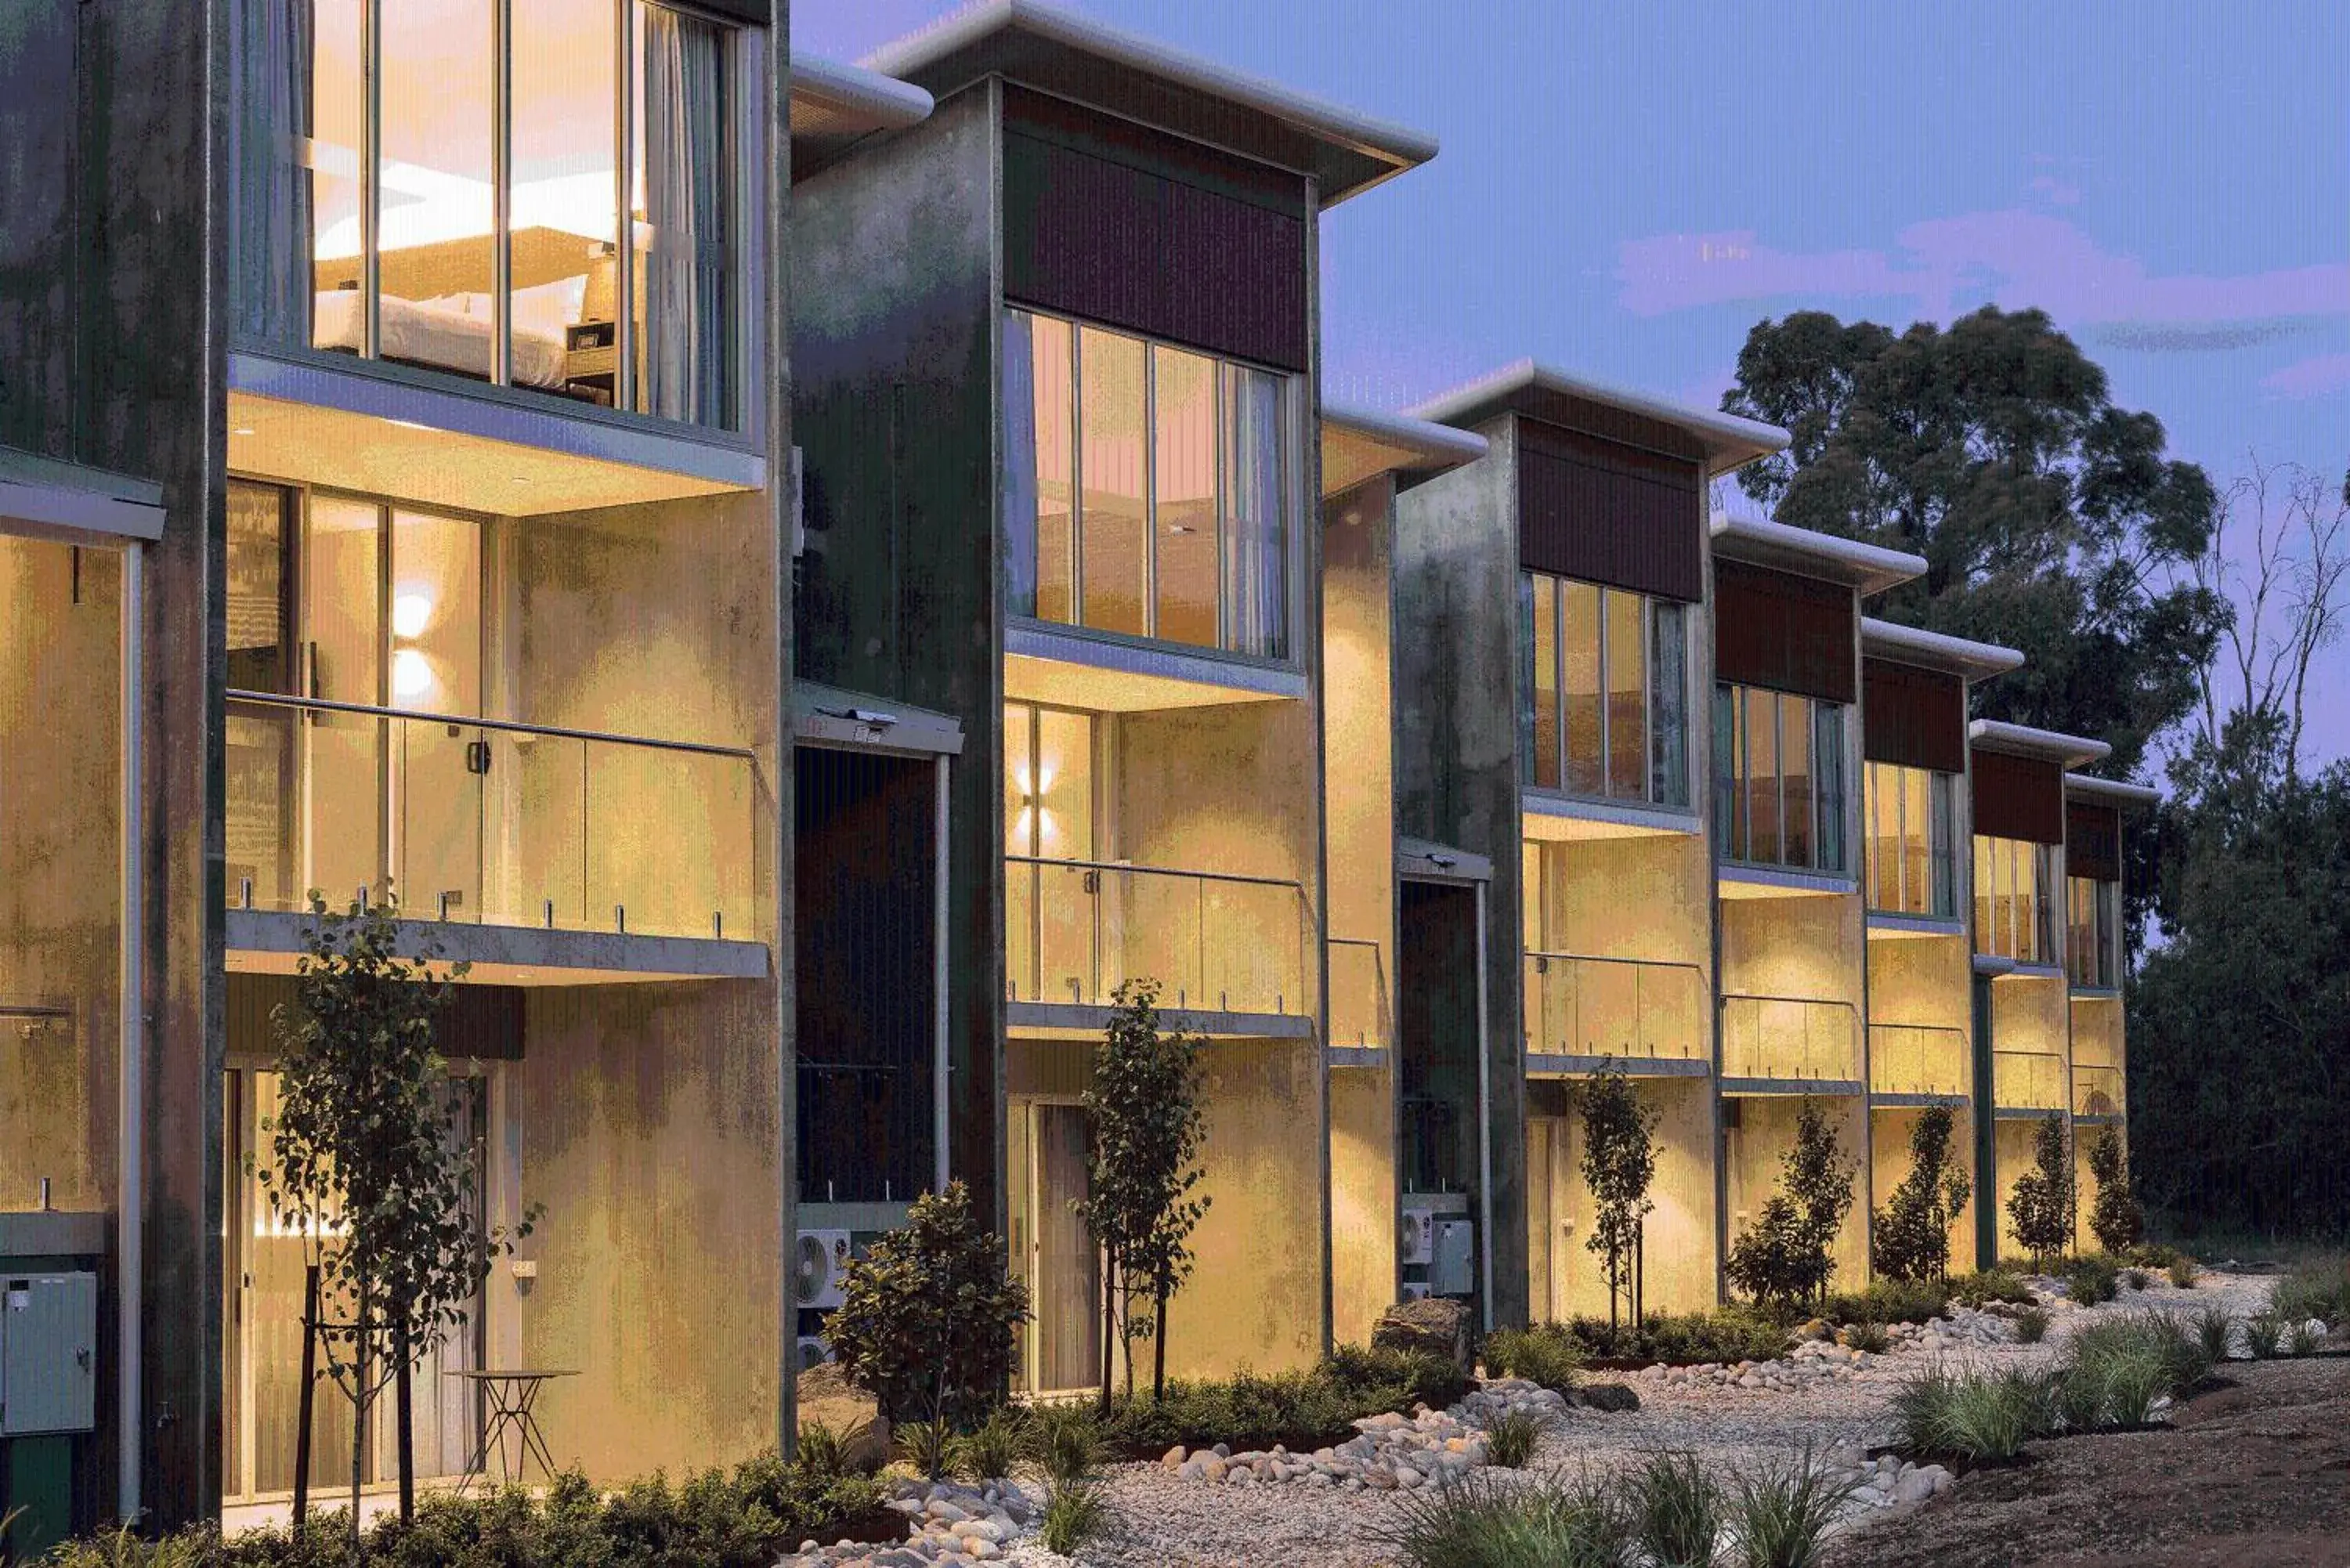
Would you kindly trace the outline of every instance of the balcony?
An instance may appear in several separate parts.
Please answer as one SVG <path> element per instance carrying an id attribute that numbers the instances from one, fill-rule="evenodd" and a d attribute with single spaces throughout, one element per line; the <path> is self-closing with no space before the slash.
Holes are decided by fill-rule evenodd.
<path id="1" fill-rule="evenodd" d="M 2126 1112 L 2126 1089 L 2122 1072 L 2118 1067 L 2075 1065 L 2072 1074 L 2074 1115 L 2083 1117 L 2121 1117 Z"/>
<path id="2" fill-rule="evenodd" d="M 405 918 L 481 927 L 639 939 L 689 939 L 733 949 L 752 936 L 754 787 L 753 754 L 741 749 L 238 691 L 228 696 L 227 898 L 232 910 L 265 916 L 302 914 L 315 888 L 337 909 L 366 888 L 377 899 L 396 891 Z"/>
<path id="3" fill-rule="evenodd" d="M 1858 1011 L 1852 1003 L 1835 1000 L 1733 993 L 1721 997 L 1722 1080 L 1726 1092 L 1857 1095 L 1861 1090 L 1861 1033 Z"/>
<path id="4" fill-rule="evenodd" d="M 1529 1069 L 1588 1072 L 1608 1058 L 1629 1073 L 1700 1075 L 1709 1071 L 1711 1052 L 1705 1028 L 1706 981 L 1702 969 L 1692 963 L 1534 951 L 1523 958 L 1524 1044 Z"/>
<path id="5" fill-rule="evenodd" d="M 1971 1042 L 1964 1030 L 1950 1026 L 1873 1023 L 1868 1027 L 1871 1095 L 1898 1103 L 1963 1101 L 1970 1092 Z"/>
<path id="6" fill-rule="evenodd" d="M 2065 1059 L 2060 1054 L 2002 1049 L 1993 1052 L 1993 1104 L 2000 1112 L 2064 1112 L 2070 1103 Z"/>
<path id="7" fill-rule="evenodd" d="M 1013 1023 L 1025 1026 L 1097 1029 L 1118 986 L 1130 979 L 1157 981 L 1161 1009 L 1191 1015 L 1187 1025 L 1211 1033 L 1292 1036 L 1307 1035 L 1313 1011 L 1307 977 L 1313 926 L 1302 887 L 1295 881 L 1085 860 L 1007 856 L 1005 862 L 1006 985 Z"/>
<path id="8" fill-rule="evenodd" d="M 1327 942 L 1329 1000 L 1328 1040 L 1334 1064 L 1379 1065 L 1393 1043 L 1393 1023 L 1381 945 L 1369 940 L 1333 937 Z"/>

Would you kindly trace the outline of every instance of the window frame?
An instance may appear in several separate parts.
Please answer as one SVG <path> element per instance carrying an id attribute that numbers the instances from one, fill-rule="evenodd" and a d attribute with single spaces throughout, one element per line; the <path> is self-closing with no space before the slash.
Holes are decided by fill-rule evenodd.
<path id="1" fill-rule="evenodd" d="M 1663 597 L 1521 566 L 1515 605 L 1519 684 L 1517 722 L 1520 787 L 1563 799 L 1698 815 L 1690 798 L 1690 746 L 1694 705 L 1689 643 L 1692 627 L 1688 606 Z M 1614 601 L 1622 597 L 1638 604 L 1642 784 L 1638 794 L 1617 793 L 1611 786 L 1618 738 L 1614 734 L 1615 661 L 1610 628 Z M 1592 695 L 1598 719 L 1596 750 L 1590 763 L 1600 785 L 1596 791 L 1575 787 L 1572 781 L 1567 630 L 1568 588 L 1589 590 L 1596 639 Z M 1677 734 L 1678 779 L 1661 753 L 1658 699 L 1661 687 L 1660 624 L 1669 610 L 1679 618 L 1680 708 Z M 1544 639 L 1538 607 L 1545 597 L 1543 584 L 1548 584 L 1552 765 L 1555 783 L 1540 783 L 1538 736 L 1544 724 L 1540 650 Z"/>
<path id="2" fill-rule="evenodd" d="M 1281 369 L 1057 311 L 1005 299 L 998 314 L 999 353 L 994 395 L 1003 401 L 1008 355 L 1001 348 L 1014 317 L 1057 322 L 1066 329 L 1068 351 L 1069 541 L 1069 619 L 1038 614 L 1037 520 L 1000 517 L 1006 604 L 1012 617 L 1038 626 L 1118 643 L 1179 649 L 1196 655 L 1296 670 L 1300 663 L 1301 590 L 1305 528 L 1301 378 Z M 1139 344 L 1142 351 L 1143 507 L 1145 545 L 1143 631 L 1132 632 L 1090 624 L 1086 618 L 1086 561 L 1084 337 L 1089 332 Z M 1212 391 L 1217 639 L 1208 644 L 1160 636 L 1158 375 L 1161 350 L 1205 360 Z M 1278 611 L 1271 652 L 1237 646 L 1241 605 L 1232 556 L 1237 540 L 1232 430 L 1235 403 L 1230 389 L 1235 373 L 1269 378 L 1277 397 L 1279 545 L 1268 557 L 1281 577 L 1277 586 L 1256 585 Z M 1035 397 L 1035 333 L 1029 330 L 1029 396 Z M 1025 552 L 1027 587 L 1023 603 L 1018 559 Z M 1014 471 L 1007 420 L 1004 473 Z M 1042 489 L 1031 464 L 1031 489 Z M 1006 497 L 1007 486 L 999 486 L 999 506 Z"/>
<path id="3" fill-rule="evenodd" d="M 1849 829 L 1852 794 L 1852 704 L 1717 680 L 1714 704 L 1714 816 L 1711 824 L 1724 864 L 1759 869 L 1796 872 L 1844 879 L 1854 878 Z M 1752 771 L 1753 711 L 1758 705 L 1771 712 L 1774 766 L 1775 834 L 1782 852 L 1776 858 L 1752 856 L 1753 812 L 1747 803 L 1756 784 Z M 1783 717 L 1791 702 L 1800 705 L 1809 808 L 1806 823 L 1807 860 L 1800 863 L 1785 857 L 1788 741 Z"/>
<path id="4" fill-rule="evenodd" d="M 1906 763 L 1863 760 L 1865 885 L 1870 911 L 1946 919 L 1957 918 L 1957 871 L 1954 849 L 1958 774 Z M 1923 844 L 1926 884 L 1922 907 L 1912 902 L 1909 884 L 1912 836 L 1908 815 L 1912 781 L 1922 777 L 1926 783 L 1925 802 L 1926 819 L 1917 842 Z M 1879 823 L 1879 805 L 1888 796 L 1892 805 L 1892 903 L 1880 902 L 1878 896 L 1887 873 L 1877 861 L 1878 846 L 1888 841 Z M 1878 779 L 1884 778 L 1889 787 L 1880 791 Z"/>

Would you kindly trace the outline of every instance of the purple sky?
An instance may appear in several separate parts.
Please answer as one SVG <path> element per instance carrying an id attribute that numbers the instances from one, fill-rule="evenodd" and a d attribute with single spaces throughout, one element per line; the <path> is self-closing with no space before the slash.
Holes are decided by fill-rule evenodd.
<path id="1" fill-rule="evenodd" d="M 2256 457 L 2330 472 L 2335 490 L 2350 460 L 2350 126 L 2342 71 L 2350 56 L 2350 6 L 2340 0 L 2152 0 L 2115 7 L 1995 0 L 1957 8 L 1830 0 L 1797 6 L 1675 0 L 1611 7 L 1519 0 L 1432 5 L 1425 0 L 1076 0 L 1086 14 L 1439 137 L 1437 161 L 1334 211 L 1324 226 L 1326 385 L 1336 399 L 1399 408 L 1522 356 L 1711 407 L 1731 382 L 1738 346 L 1755 319 L 1813 307 L 1899 327 L 1991 304 L 2045 308 L 2109 372 L 2116 401 L 2162 419 L 2175 453 L 2202 463 L 2223 488 Z M 792 17 L 796 48 L 846 59 L 950 12 L 951 0 L 798 0 Z M 2326 653 L 2312 725 L 2321 755 L 2350 756 L 2350 643 Z"/>

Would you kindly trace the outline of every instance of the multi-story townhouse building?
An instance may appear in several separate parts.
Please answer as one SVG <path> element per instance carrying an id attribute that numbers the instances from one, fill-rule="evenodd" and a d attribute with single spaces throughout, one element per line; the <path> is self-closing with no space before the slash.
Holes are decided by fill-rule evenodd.
<path id="1" fill-rule="evenodd" d="M 9 25 L 0 133 L 13 149 L 0 323 L 0 440 L 14 447 L 0 509 L 1 1007 L 26 1026 L 0 1056 L 0 1210 L 45 1200 L 75 1220 L 0 1215 L 0 1251 L 93 1260 L 108 1303 L 94 1429 L 73 1444 L 79 1514 L 178 1521 L 285 1496 L 299 1402 L 303 1238 L 271 1215 L 260 1188 L 276 1088 L 271 1010 L 289 996 L 309 898 L 398 900 L 404 943 L 472 964 L 443 1027 L 452 1134 L 484 1151 L 484 1225 L 545 1206 L 535 1231 L 412 1381 L 420 1472 L 458 1470 L 478 1427 L 465 1369 L 563 1368 L 537 1409 L 556 1457 L 609 1478 L 755 1451 L 784 1430 L 794 1325 L 785 1309 L 787 871 L 788 411 L 779 266 L 785 202 L 785 8 L 764 0 L 217 0 L 27 9 Z M 313 1474 L 390 1479 L 391 1402 L 360 1432 L 332 1392 L 317 1399 Z M 841 138 L 901 113 L 918 91 L 830 70 L 807 100 L 812 132 Z"/>
<path id="2" fill-rule="evenodd" d="M 1095 1255 L 1068 1200 L 1083 1193 L 1089 1051 L 1122 981 L 1155 980 L 1169 1019 L 1206 1035 L 1208 1140 L 1197 1270 L 1172 1306 L 1168 1366 L 1194 1374 L 1304 1364 L 1327 1343 L 1329 1302 L 1324 977 L 1326 728 L 1316 462 L 1320 213 L 1434 153 L 1425 140 L 1023 0 L 972 7 L 865 62 L 933 95 L 931 117 L 801 171 L 793 195 L 795 428 L 805 454 L 806 543 L 799 587 L 796 667 L 804 676 L 944 715 L 962 733 L 945 808 L 943 1076 L 904 1071 L 884 1093 L 915 1097 L 874 1125 L 944 1129 L 944 1162 L 1001 1220 L 1035 1303 L 1020 1382 L 1041 1391 L 1097 1381 L 1103 1350 Z M 880 1218 L 819 1210 L 816 1186 L 837 1178 L 802 1165 L 803 1223 Z M 888 1142 L 842 1155 L 898 1158 Z"/>
<path id="3" fill-rule="evenodd" d="M 2089 1162 L 2089 1139 L 2104 1127 L 2116 1127 L 2126 1142 L 2126 960 L 2123 891 L 2126 815 L 2152 809 L 2160 797 L 2150 788 L 2069 772 L 2065 778 L 2064 954 L 2070 991 L 2071 1106 L 2074 1140 L 2077 1244 L 2094 1244 L 2089 1220 L 2099 1188 Z"/>

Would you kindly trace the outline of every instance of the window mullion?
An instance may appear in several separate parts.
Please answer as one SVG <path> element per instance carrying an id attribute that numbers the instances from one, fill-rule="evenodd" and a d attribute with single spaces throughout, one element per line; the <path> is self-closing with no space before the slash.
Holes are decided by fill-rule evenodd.
<path id="1" fill-rule="evenodd" d="M 1081 332 L 1073 321 L 1066 324 L 1071 481 L 1070 528 L 1070 603 L 1068 625 L 1087 625 L 1085 600 L 1085 542 L 1086 525 L 1083 485 L 1086 465 L 1084 458 L 1085 418 L 1082 376 Z"/>
<path id="2" fill-rule="evenodd" d="M 1141 429 L 1143 506 L 1145 520 L 1143 574 L 1143 634 L 1155 639 L 1159 634 L 1159 603 L 1157 561 L 1159 546 L 1158 493 L 1156 473 L 1158 466 L 1156 399 L 1159 354 L 1156 343 L 1146 340 L 1143 345 L 1143 402 Z"/>
<path id="3" fill-rule="evenodd" d="M 374 359 L 380 357 L 380 220 L 381 151 L 382 0 L 364 0 L 361 12 L 363 86 L 360 213 L 361 229 L 361 358 Z"/>
<path id="4" fill-rule="evenodd" d="M 507 386 L 512 380 L 512 0 L 494 0 L 492 10 L 492 153 L 493 173 L 492 385 Z"/>

